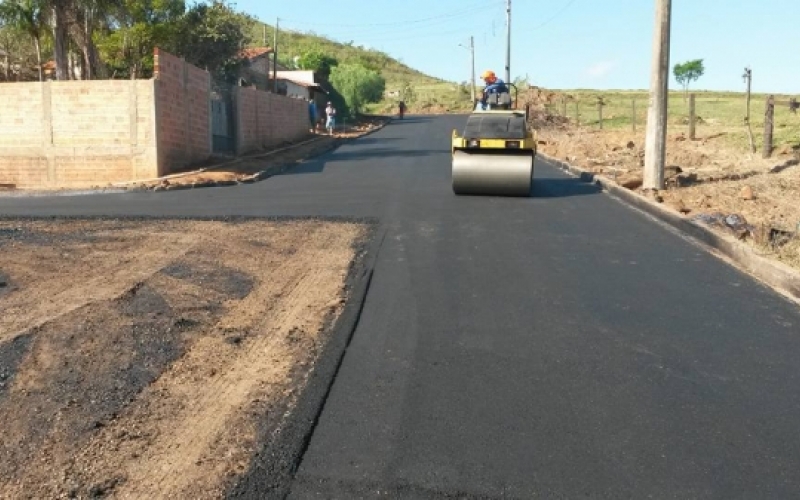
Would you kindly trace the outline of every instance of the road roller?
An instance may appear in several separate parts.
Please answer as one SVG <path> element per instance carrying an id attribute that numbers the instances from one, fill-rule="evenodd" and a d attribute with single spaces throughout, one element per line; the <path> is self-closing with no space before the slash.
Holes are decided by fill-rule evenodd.
<path id="1" fill-rule="evenodd" d="M 453 130 L 452 143 L 452 190 L 457 195 L 529 196 L 531 191 L 537 144 L 535 133 L 528 123 L 528 110 L 518 110 L 508 104 L 503 106 L 503 98 L 508 102 L 508 95 L 495 97 L 495 103 L 500 102 L 500 110 L 493 107 L 488 110 L 475 109 L 468 118 L 463 132 L 460 136 L 457 130 Z"/>

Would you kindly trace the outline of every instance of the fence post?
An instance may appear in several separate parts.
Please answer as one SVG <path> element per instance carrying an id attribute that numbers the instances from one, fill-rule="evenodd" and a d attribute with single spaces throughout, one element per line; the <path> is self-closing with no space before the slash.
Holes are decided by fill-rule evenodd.
<path id="1" fill-rule="evenodd" d="M 767 100 L 766 105 L 765 118 L 764 141 L 763 158 L 768 158 L 771 156 L 773 149 L 773 137 L 774 115 L 774 96 L 770 95 Z"/>
<path id="2" fill-rule="evenodd" d="M 576 124 L 579 125 L 580 125 L 580 119 L 579 106 L 579 102 L 576 98 L 575 104 L 576 116 Z"/>
<path id="3" fill-rule="evenodd" d="M 636 100 L 632 98 L 632 130 L 635 134 L 636 130 Z"/>
<path id="4" fill-rule="evenodd" d="M 598 116 L 599 128 L 603 130 L 603 112 L 602 110 L 604 105 L 603 100 L 602 98 L 598 98 L 598 104 L 597 102 L 598 110 Z"/>
<path id="5" fill-rule="evenodd" d="M 566 117 L 567 115 L 567 100 L 566 96 L 562 97 L 563 116 Z"/>
<path id="6" fill-rule="evenodd" d="M 696 136 L 696 123 L 695 100 L 695 95 L 693 92 L 689 97 L 689 136 L 690 140 L 695 140 Z"/>

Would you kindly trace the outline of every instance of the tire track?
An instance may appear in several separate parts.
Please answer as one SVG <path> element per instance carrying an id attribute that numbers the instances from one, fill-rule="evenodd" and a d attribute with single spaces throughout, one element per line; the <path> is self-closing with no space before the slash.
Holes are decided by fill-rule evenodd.
<path id="1" fill-rule="evenodd" d="M 98 484 L 124 478 L 116 487 L 114 495 L 123 498 L 183 497 L 202 498 L 219 496 L 232 476 L 244 471 L 255 448 L 254 410 L 280 398 L 293 399 L 297 389 L 291 375 L 298 363 L 312 363 L 326 311 L 341 308 L 341 300 L 330 300 L 341 293 L 349 264 L 353 257 L 352 241 L 360 234 L 358 226 L 345 226 L 349 229 L 317 227 L 302 236 L 314 245 L 301 245 L 296 254 L 275 269 L 248 297 L 237 303 L 211 333 L 200 338 L 186 356 L 165 373 L 120 417 L 103 430 L 75 464 L 74 471 L 91 470 L 82 482 Z M 113 438 L 123 434 L 139 436 L 133 440 Z M 244 265 L 252 270 L 261 263 Z"/>

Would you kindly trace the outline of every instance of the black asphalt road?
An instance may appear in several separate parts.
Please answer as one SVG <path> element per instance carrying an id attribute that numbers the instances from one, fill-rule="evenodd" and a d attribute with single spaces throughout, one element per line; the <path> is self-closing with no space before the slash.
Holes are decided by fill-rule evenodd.
<path id="1" fill-rule="evenodd" d="M 278 215 L 377 216 L 387 230 L 361 320 L 292 486 L 292 498 L 720 498 L 800 498 L 800 313 L 795 305 L 626 206 L 538 161 L 534 198 L 454 197 L 449 184 L 449 134 L 464 123 L 464 117 L 411 117 L 285 174 L 254 185 L 180 192 L 0 200 L 0 215 Z"/>

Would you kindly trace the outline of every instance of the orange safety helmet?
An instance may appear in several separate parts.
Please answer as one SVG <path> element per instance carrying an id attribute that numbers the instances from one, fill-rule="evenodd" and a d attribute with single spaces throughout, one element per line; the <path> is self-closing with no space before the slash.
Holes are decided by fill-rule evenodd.
<path id="1" fill-rule="evenodd" d="M 486 81 L 488 82 L 492 82 L 496 80 L 496 76 L 494 72 L 490 70 L 486 70 L 481 74 L 481 78 Z"/>

